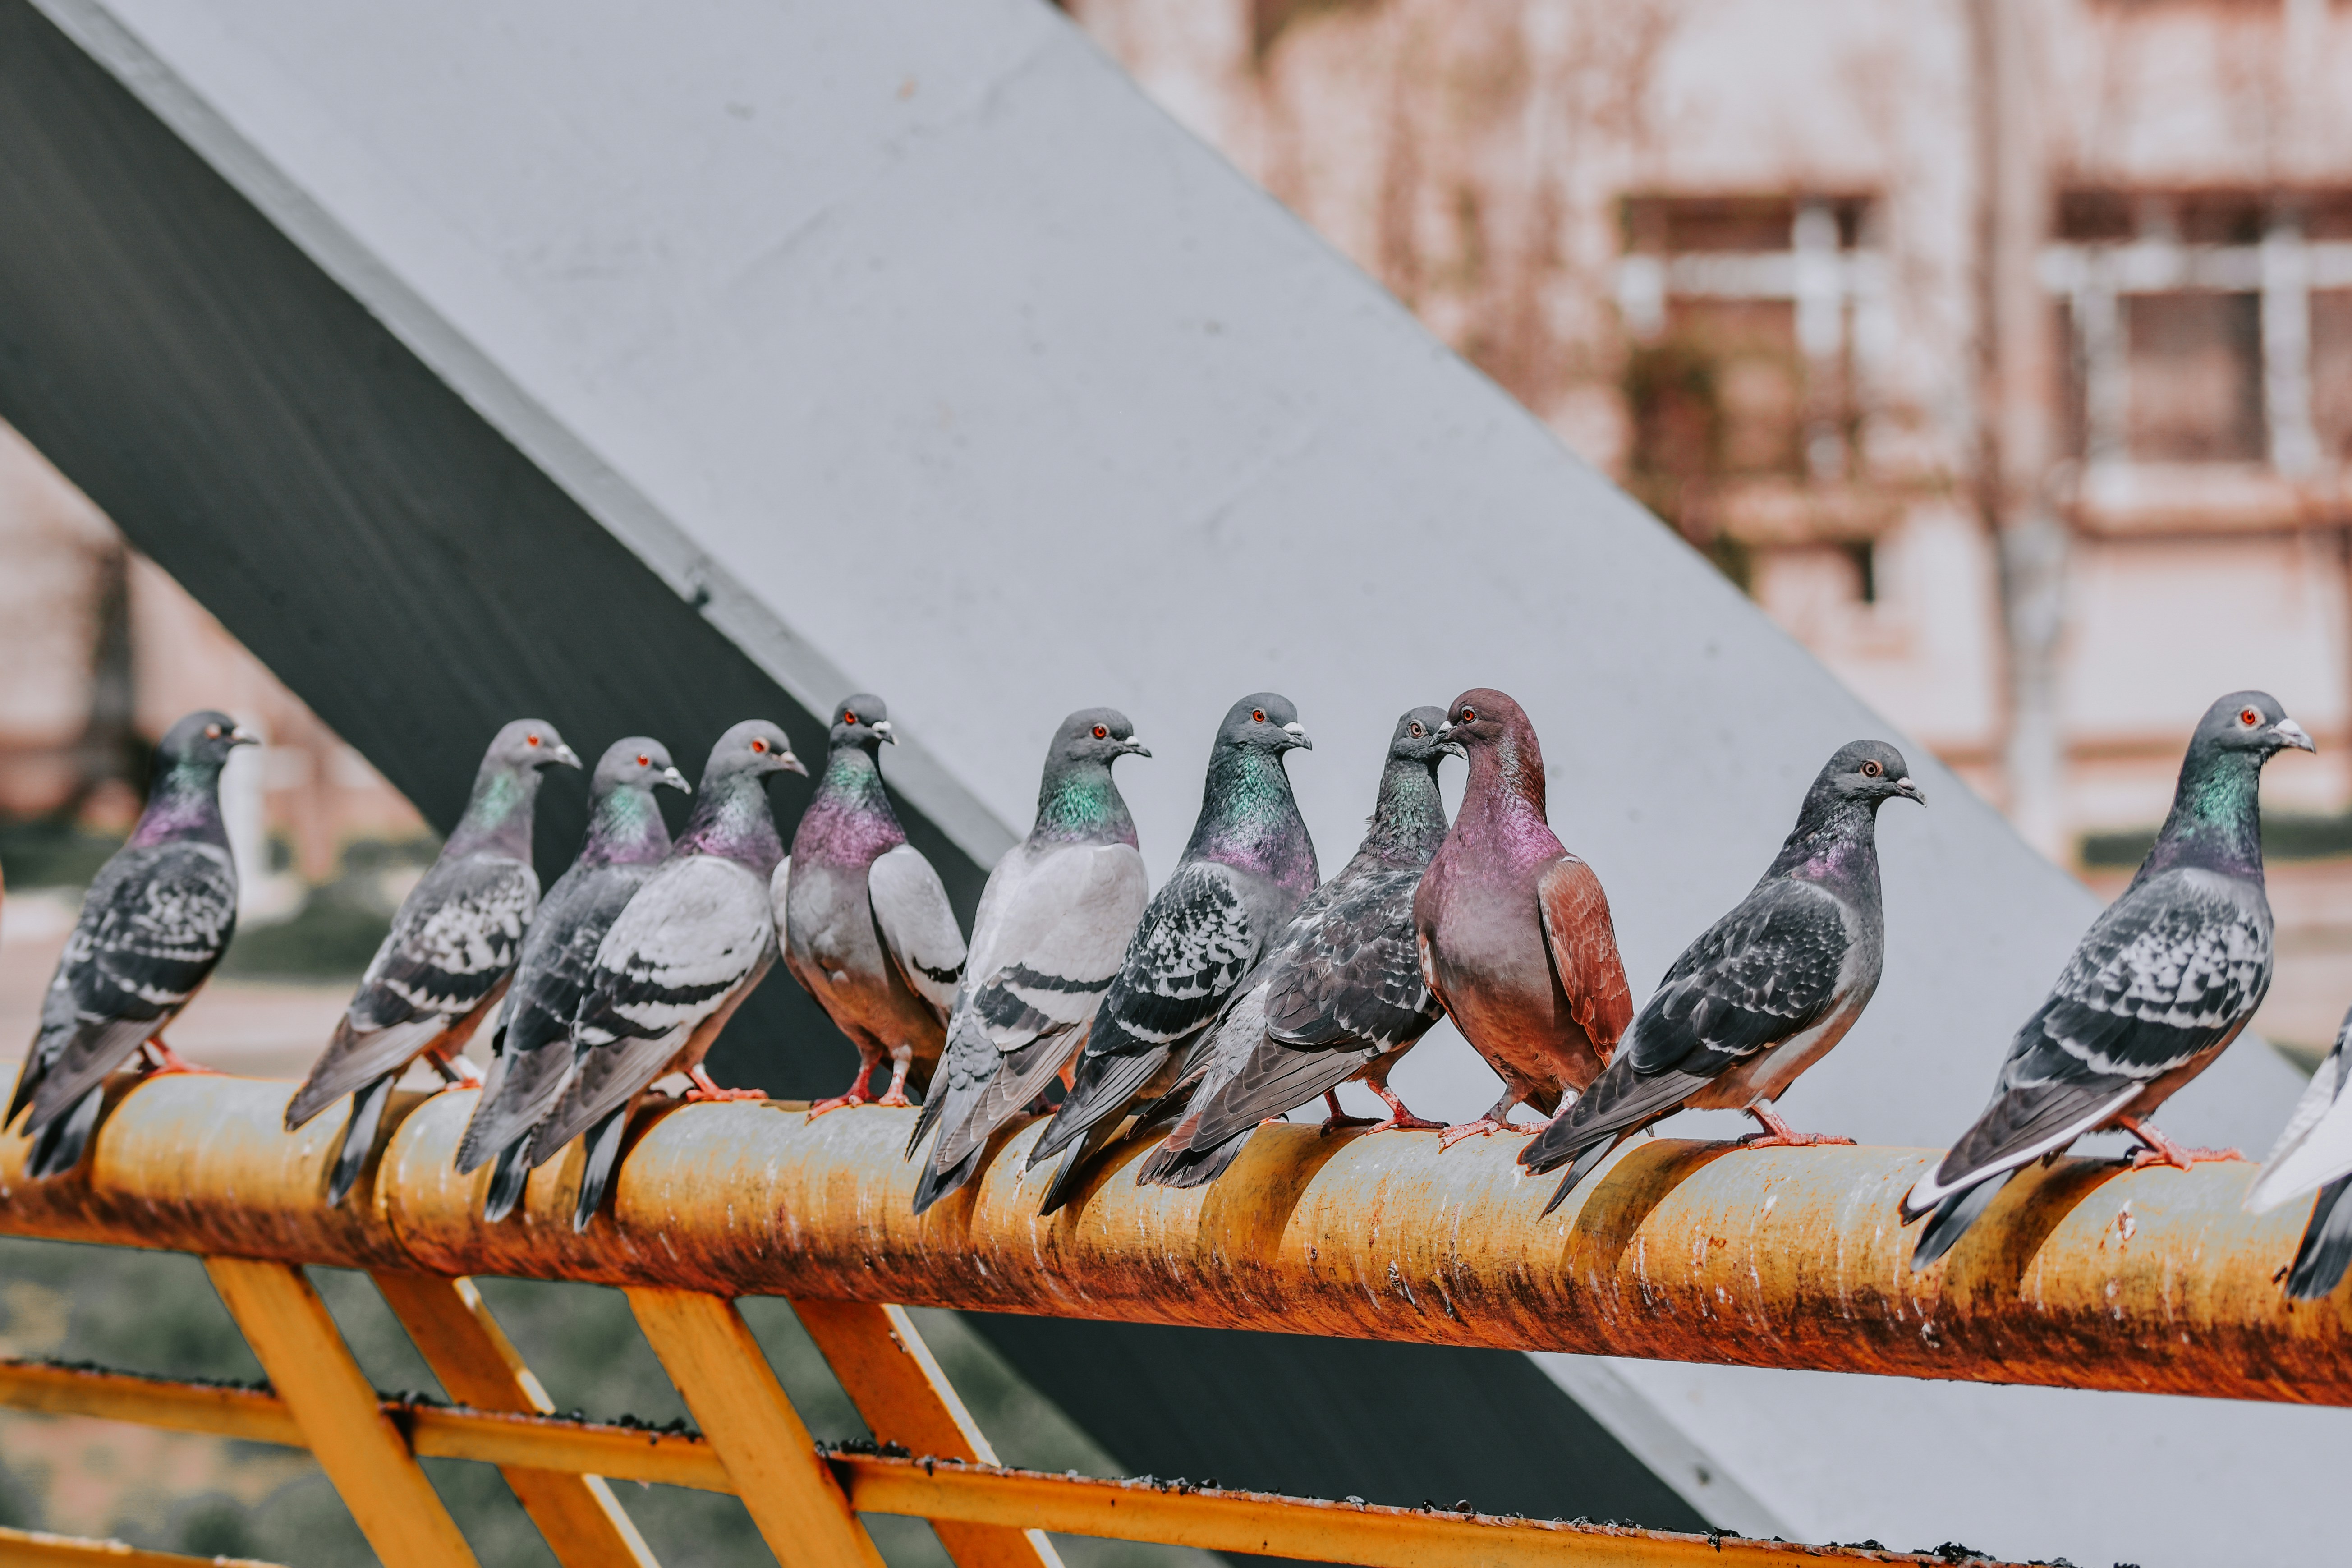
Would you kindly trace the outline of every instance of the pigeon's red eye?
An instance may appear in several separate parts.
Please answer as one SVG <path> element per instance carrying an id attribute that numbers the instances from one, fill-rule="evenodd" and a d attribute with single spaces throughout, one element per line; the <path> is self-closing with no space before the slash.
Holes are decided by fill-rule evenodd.
<path id="1" fill-rule="evenodd" d="M 1873 778 L 1880 777 L 1884 771 L 1882 764 L 1874 760 L 1867 760 L 1863 763 L 1860 770 L 1864 776 Z"/>
<path id="2" fill-rule="evenodd" d="M 855 711 L 844 710 L 841 721 L 847 725 L 855 725 L 859 721 Z"/>
<path id="3" fill-rule="evenodd" d="M 1252 716 L 1254 721 L 1265 722 L 1266 717 L 1263 710 L 1254 710 Z"/>
<path id="4" fill-rule="evenodd" d="M 1476 714 L 1475 709 L 1466 706 L 1461 710 L 1460 722 L 1467 724 L 1476 722 Z"/>
<path id="5" fill-rule="evenodd" d="M 751 743 L 751 747 L 753 752 L 762 753 L 766 752 L 769 749 L 764 740 L 761 738 L 754 738 Z"/>
<path id="6" fill-rule="evenodd" d="M 2261 716 L 2257 710 L 2250 707 L 2242 710 L 2239 716 L 2241 722 L 2245 725 L 2251 727 L 2258 723 Z"/>
<path id="7" fill-rule="evenodd" d="M 650 766 L 649 758 L 646 754 L 639 753 L 636 759 L 637 764 L 641 766 Z"/>
<path id="8" fill-rule="evenodd" d="M 541 737 L 535 734 L 527 736 L 527 743 L 532 747 L 538 747 L 541 744 Z"/>
<path id="9" fill-rule="evenodd" d="M 1423 727 L 1417 722 L 1411 726 L 1410 733 L 1412 738 L 1422 738 L 1424 733 Z"/>
<path id="10" fill-rule="evenodd" d="M 1108 731 L 1106 726 L 1097 724 L 1093 727 L 1092 732 L 1095 738 L 1101 739 L 1108 737 Z"/>

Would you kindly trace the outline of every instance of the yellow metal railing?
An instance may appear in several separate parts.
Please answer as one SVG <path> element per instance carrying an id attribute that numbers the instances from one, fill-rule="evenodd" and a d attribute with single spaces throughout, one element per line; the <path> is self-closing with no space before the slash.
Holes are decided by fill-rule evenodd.
<path id="1" fill-rule="evenodd" d="M 898 1304 L 2043 1383 L 2352 1404 L 2344 1303 L 2285 1307 L 2268 1277 L 2294 1252 L 2298 1219 L 2242 1213 L 2242 1167 L 2139 1173 L 2074 1161 L 2021 1181 L 1943 1266 L 1914 1277 L 1892 1205 L 1930 1154 L 1880 1149 L 1744 1150 L 1661 1141 L 1638 1145 L 1549 1219 L 1500 1140 L 1438 1152 L 1426 1136 L 1318 1137 L 1311 1129 L 1266 1128 L 1223 1182 L 1194 1193 L 1136 1187 L 1127 1148 L 1069 1210 L 1040 1219 L 1016 1132 L 971 1189 L 919 1218 L 908 1213 L 908 1113 L 869 1110 L 809 1121 L 782 1102 L 656 1109 L 637 1129 L 608 1209 L 583 1236 L 570 1229 L 578 1155 L 538 1171 L 519 1213 L 497 1226 L 479 1222 L 480 1184 L 450 1168 L 472 1092 L 400 1099 L 352 1201 L 332 1211 L 319 1201 L 341 1130 L 281 1131 L 287 1086 L 217 1076 L 120 1080 L 83 1165 L 53 1182 L 25 1181 L 22 1140 L 0 1137 L 0 1233 L 182 1250 L 200 1257 L 269 1379 L 261 1392 L 0 1363 L 0 1405 L 142 1422 L 309 1448 L 392 1568 L 475 1561 L 416 1462 L 420 1455 L 496 1464 L 566 1568 L 655 1561 L 605 1482 L 627 1479 L 733 1493 L 782 1562 L 878 1564 L 859 1512 L 926 1518 L 961 1568 L 1055 1563 L 1045 1531 L 1362 1564 L 1710 1563 L 1824 1554 L 1911 1562 L 1903 1556 L 1004 1470 Z M 619 1285 L 699 1431 L 689 1435 L 560 1419 L 467 1279 L 481 1273 Z M 301 1269 L 311 1262 L 367 1270 L 456 1405 L 386 1403 L 369 1384 Z M 748 1294 L 785 1296 L 884 1449 L 828 1451 L 803 1424 L 733 1305 Z M 53 1561 L 101 1547 L 0 1537 L 0 1562 Z"/>

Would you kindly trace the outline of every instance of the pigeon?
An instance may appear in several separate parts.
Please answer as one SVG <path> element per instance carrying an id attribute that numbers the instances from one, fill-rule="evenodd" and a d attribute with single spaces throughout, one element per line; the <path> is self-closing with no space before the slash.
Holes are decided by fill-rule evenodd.
<path id="1" fill-rule="evenodd" d="M 1517 703 L 1499 691 L 1476 688 L 1455 700 L 1445 733 L 1465 744 L 1470 767 L 1463 805 L 1415 893 L 1414 916 L 1423 974 L 1460 1032 L 1504 1080 L 1505 1094 L 1485 1116 L 1440 1133 L 1441 1147 L 1499 1131 L 1536 1132 L 1508 1121 L 1510 1109 L 1524 1100 L 1549 1116 L 1565 1096 L 1581 1091 L 1601 1070 L 1633 1013 L 1605 892 L 1587 863 L 1566 851 L 1546 822 L 1546 773 L 1535 731 Z"/>
<path id="2" fill-rule="evenodd" d="M 1367 837 L 1350 862 L 1299 905 L 1273 954 L 1217 1023 L 1207 1071 L 1175 1129 L 1139 1168 L 1138 1184 L 1192 1188 L 1214 1180 L 1232 1163 L 1257 1125 L 1323 1096 L 1329 1110 L 1325 1131 L 1349 1126 L 1435 1131 L 1444 1124 L 1413 1116 L 1387 1085 L 1388 1074 L 1441 1015 L 1420 970 L 1412 917 L 1414 891 L 1448 826 L 1436 773 L 1442 757 L 1463 754 L 1460 742 L 1442 733 L 1444 711 L 1425 706 L 1402 714 L 1391 737 Z M 1378 1124 L 1343 1116 L 1334 1093 L 1340 1083 L 1360 1079 L 1390 1107 L 1391 1116 Z"/>
<path id="3" fill-rule="evenodd" d="M 658 741 L 629 736 L 607 748 L 592 776 L 590 823 L 578 857 L 545 896 L 524 940 L 493 1038 L 494 1060 L 485 1089 L 461 1141 L 455 1167 L 465 1175 L 495 1157 L 496 1164 L 485 1206 L 485 1220 L 495 1223 L 512 1212 L 525 1187 L 529 1135 L 554 1106 L 570 1080 L 573 1063 L 569 1031 L 604 934 L 670 848 L 670 836 L 652 791 L 663 784 L 691 795 L 690 787 Z"/>
<path id="4" fill-rule="evenodd" d="M 844 700 L 834 711 L 826 768 L 795 830 L 790 858 L 776 868 L 771 896 L 785 967 L 858 1048 L 860 1067 L 846 1093 L 812 1104 L 808 1117 L 857 1105 L 908 1106 L 908 1085 L 925 1089 L 943 1048 L 945 1025 L 965 966 L 965 942 L 940 877 L 926 858 L 908 843 L 879 775 L 878 749 L 896 739 L 882 699 L 863 692 Z M 872 1075 L 887 1058 L 890 1065 L 890 1087 L 877 1099 L 869 1092 Z"/>
<path id="5" fill-rule="evenodd" d="M 1124 949 L 1145 908 L 1150 889 L 1132 818 L 1111 773 L 1111 763 L 1123 755 L 1150 756 L 1124 714 L 1107 708 L 1074 711 L 1056 731 L 1043 771 L 1035 822 L 1027 838 L 1002 859 L 990 876 L 976 913 L 965 976 L 949 1022 L 942 1065 L 908 1147 L 909 1157 L 936 1125 L 939 1131 L 913 1199 L 918 1215 L 971 1180 L 988 1139 L 1027 1108 L 1047 1079 L 1065 1069 L 1083 1046 L 1098 1001 L 1117 973 Z"/>
<path id="6" fill-rule="evenodd" d="M 704 1072 L 701 1062 L 735 1010 L 773 964 L 778 946 L 767 889 L 783 852 L 763 784 L 777 772 L 806 773 L 781 728 L 751 720 L 729 729 L 711 752 L 690 819 L 665 859 L 626 903 L 600 942 L 570 1034 L 574 1057 L 572 1081 L 531 1138 L 529 1164 L 542 1165 L 574 1137 L 587 1132 L 587 1155 L 573 1217 L 574 1232 L 585 1232 L 610 1184 L 630 1110 L 658 1079 L 682 1071 L 693 1083 L 688 1100 L 764 1100 L 759 1089 L 721 1089 Z"/>
<path id="7" fill-rule="evenodd" d="M 1069 1090 L 1027 1158 L 1030 1170 L 1067 1148 L 1039 1211 L 1050 1215 L 1075 1196 L 1087 1164 L 1116 1135 L 1129 1105 L 1167 1093 L 1190 1067 L 1183 1053 L 1198 1040 L 1318 879 L 1312 841 L 1294 799 L 1282 759 L 1286 751 L 1313 746 L 1287 698 L 1265 691 L 1241 699 L 1227 713 L 1215 738 L 1196 826 L 1171 878 L 1150 901 L 1095 1016 Z"/>
<path id="8" fill-rule="evenodd" d="M 1948 1252 L 2013 1172 L 2037 1158 L 2054 1159 L 2084 1133 L 2117 1127 L 2139 1140 L 2134 1166 L 2239 1158 L 2235 1152 L 2182 1148 L 2147 1120 L 2236 1037 L 2266 994 L 2273 970 L 2273 919 L 2264 889 L 2259 828 L 2258 785 L 2264 763 L 2283 748 L 2315 750 L 2308 734 L 2266 692 L 2242 691 L 2220 699 L 2203 716 L 2188 747 L 2170 814 L 2130 886 L 2093 924 L 2045 1000 L 2013 1038 L 1987 1109 L 1930 1175 L 1922 1178 L 1901 1202 L 1904 1223 L 1934 1214 L 1914 1249 L 1914 1268 L 1926 1268 Z"/>
<path id="9" fill-rule="evenodd" d="M 1926 805 L 1898 750 L 1867 739 L 1845 745 L 1830 759 L 1806 793 L 1795 826 L 1757 887 L 1680 955 L 1634 1021 L 1608 1067 L 1580 1097 L 1559 1113 L 1518 1156 L 1520 1163 L 1539 1173 L 1574 1162 L 1542 1212 L 1549 1215 L 1623 1139 L 1685 1107 L 1744 1110 L 1765 1129 L 1741 1142 L 1749 1148 L 1850 1142 L 1851 1139 L 1792 1131 L 1771 1108 L 1800 1075 L 1842 1039 L 1868 1004 L 1881 977 L 1885 942 L 1874 827 L 1880 805 L 1897 797 Z"/>
<path id="10" fill-rule="evenodd" d="M 37 1033 L 0 1127 L 32 1107 L 21 1132 L 34 1141 L 25 1170 L 34 1179 L 61 1174 L 77 1165 L 102 1106 L 104 1078 L 146 1047 L 165 1072 L 204 1071 L 175 1056 L 161 1035 L 208 977 L 230 941 L 236 923 L 237 879 L 218 802 L 220 772 L 234 749 L 258 740 L 217 711 L 187 714 L 171 728 L 158 747 L 149 800 L 126 845 L 107 861 L 93 882 L 45 996 Z"/>
<path id="11" fill-rule="evenodd" d="M 2352 1205 L 2341 1202 L 2347 1186 L 2352 1186 L 2352 1096 L 2344 1092 L 2352 1072 L 2352 1012 L 2347 1012 L 2333 1047 L 2314 1076 L 2246 1200 L 2245 1206 L 2253 1213 L 2265 1213 L 2316 1187 L 2319 1192 L 2286 1280 L 2286 1294 L 2294 1300 L 2319 1300 L 2332 1293 L 2352 1263 Z"/>
<path id="12" fill-rule="evenodd" d="M 542 774 L 551 766 L 580 767 L 580 759 L 546 721 L 523 718 L 502 726 L 483 757 L 467 807 L 433 866 L 404 900 L 324 1053 L 288 1105 L 284 1127 L 296 1131 L 344 1095 L 353 1095 L 353 1107 L 326 1193 L 329 1207 L 338 1206 L 357 1180 L 395 1082 L 421 1054 L 447 1082 L 477 1083 L 479 1074 L 460 1053 L 478 1024 L 502 996 L 538 902 L 541 885 L 531 861 L 532 815 Z"/>

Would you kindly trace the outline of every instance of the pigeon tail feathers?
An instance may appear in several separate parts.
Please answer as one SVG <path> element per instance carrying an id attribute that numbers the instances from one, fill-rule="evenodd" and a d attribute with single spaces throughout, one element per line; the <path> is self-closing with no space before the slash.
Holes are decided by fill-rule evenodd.
<path id="1" fill-rule="evenodd" d="M 332 1171 L 326 1195 L 328 1207 L 339 1207 L 357 1181 L 375 1139 L 386 1104 L 400 1074 L 396 1070 L 380 1077 L 354 1094 L 352 1113 L 345 1131 L 342 1145 Z"/>
<path id="2" fill-rule="evenodd" d="M 625 1103 L 608 1113 L 590 1130 L 585 1139 L 585 1159 L 572 1221 L 573 1233 L 583 1235 L 602 1204 L 618 1162 L 629 1109 Z"/>
<path id="3" fill-rule="evenodd" d="M 77 1165 L 96 1124 L 103 1099 L 103 1086 L 89 1089 L 68 1114 L 52 1120 L 40 1130 L 26 1163 L 26 1174 L 37 1180 L 66 1173 Z"/>
<path id="4" fill-rule="evenodd" d="M 1911 1267 L 1915 1272 L 1926 1269 L 1948 1254 L 1990 1205 L 2014 1172 L 2004 1171 L 1972 1186 L 1950 1193 L 1937 1203 L 1932 1216 L 1915 1247 Z"/>
<path id="5" fill-rule="evenodd" d="M 511 1214 L 524 1194 L 530 1169 L 526 1158 L 528 1141 L 527 1134 L 517 1139 L 499 1151 L 485 1201 L 483 1220 L 489 1224 L 497 1224 Z"/>
<path id="6" fill-rule="evenodd" d="M 2340 1177 L 2321 1189 L 2286 1283 L 2286 1294 L 2292 1300 L 2315 1300 L 2331 1295 L 2352 1264 L 2352 1205 L 2340 1202 L 2348 1187 L 2352 1187 L 2352 1176 Z"/>

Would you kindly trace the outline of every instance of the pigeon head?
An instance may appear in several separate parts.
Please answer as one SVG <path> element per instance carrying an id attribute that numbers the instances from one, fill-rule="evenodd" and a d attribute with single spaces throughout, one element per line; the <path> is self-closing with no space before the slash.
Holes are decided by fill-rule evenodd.
<path id="1" fill-rule="evenodd" d="M 2221 697 L 2210 706 L 2198 726 L 2189 749 L 2192 759 L 2200 752 L 2250 757 L 2258 764 L 2287 747 L 2315 752 L 2315 746 L 2307 732 L 2286 714 L 2276 699 L 2260 690 L 2244 690 Z"/>
<path id="2" fill-rule="evenodd" d="M 222 769 L 236 747 L 259 743 L 259 736 L 238 727 L 227 715 L 213 710 L 198 710 L 175 721 L 158 745 L 148 800 L 129 842 L 134 847 L 194 837 L 226 847 L 226 829 L 219 813 L 218 786 Z"/>
<path id="3" fill-rule="evenodd" d="M 1066 717 L 1054 736 L 1042 776 L 1036 819 L 1030 837 L 1033 842 L 1138 842 L 1131 816 L 1110 773 L 1110 764 L 1121 756 L 1153 754 L 1136 737 L 1126 715 L 1109 707 L 1076 710 Z"/>
<path id="4" fill-rule="evenodd" d="M 1421 707 L 1411 710 L 1402 715 L 1393 732 L 1388 755 L 1391 761 L 1424 763 L 1433 770 L 1440 758 L 1449 755 L 1459 757 L 1467 755 L 1462 739 L 1445 731 L 1448 714 L 1436 707 Z"/>
<path id="5" fill-rule="evenodd" d="M 198 710 L 183 717 L 167 731 L 156 749 L 155 763 L 158 776 L 183 771 L 210 771 L 215 777 L 236 746 L 258 744 L 261 737 L 238 726 L 228 715 L 214 710 Z"/>
<path id="6" fill-rule="evenodd" d="M 788 772 L 806 776 L 808 770 L 793 752 L 784 731 L 770 721 L 754 720 L 740 722 L 724 732 L 710 752 L 702 778 L 702 793 L 707 798 L 719 784 L 748 779 L 755 783 L 778 773 Z"/>
<path id="7" fill-rule="evenodd" d="M 1237 749 L 1277 756 L 1292 749 L 1312 749 L 1313 743 L 1297 720 L 1296 707 L 1286 698 L 1274 692 L 1260 692 L 1242 699 L 1230 709 L 1219 731 L 1216 744 L 1220 750 Z"/>
<path id="8" fill-rule="evenodd" d="M 828 742 L 835 750 L 852 745 L 872 753 L 881 743 L 896 743 L 885 700 L 869 693 L 856 693 L 841 700 L 833 712 Z"/>
<path id="9" fill-rule="evenodd" d="M 763 785 L 767 779 L 783 771 L 806 775 L 807 770 L 793 752 L 783 730 L 768 721 L 741 721 L 724 732 L 711 751 L 689 820 L 672 849 L 672 856 L 715 855 L 738 861 L 764 880 L 784 854 Z"/>
<path id="10" fill-rule="evenodd" d="M 1924 795 L 1909 776 L 1907 763 L 1898 749 L 1884 742 L 1860 739 L 1843 747 L 1826 763 L 1809 791 L 1806 805 L 1858 803 L 1873 808 L 1884 801 L 1898 796 L 1925 805 Z"/>
<path id="11" fill-rule="evenodd" d="M 691 795 L 691 789 L 659 742 L 635 735 L 616 741 L 604 752 L 592 775 L 590 826 L 577 861 L 578 865 L 643 864 L 659 860 L 670 847 L 670 837 L 652 793 L 656 787 L 668 786 Z"/>
<path id="12" fill-rule="evenodd" d="M 690 795 L 693 792 L 686 778 L 674 764 L 666 748 L 658 742 L 646 737 L 632 736 L 616 741 L 603 753 L 592 776 L 592 797 L 600 801 L 616 791 L 632 786 L 649 791 L 664 785 Z"/>
<path id="13" fill-rule="evenodd" d="M 2190 741 L 2181 768 L 2172 807 L 2138 878 L 2179 865 L 2199 866 L 2234 875 L 2261 875 L 2259 784 L 2263 765 L 2282 749 L 2316 750 L 2308 735 L 2268 693 L 2248 689 L 2222 697 L 2209 708 Z"/>
<path id="14" fill-rule="evenodd" d="M 1545 767 L 1535 730 L 1518 703 L 1496 689 L 1480 688 L 1462 692 L 1448 708 L 1442 734 L 1460 744 L 1471 768 L 1465 813 L 1475 803 L 1514 797 L 1529 804 L 1539 816 L 1546 811 Z"/>
<path id="15" fill-rule="evenodd" d="M 500 729 L 485 754 L 483 769 L 497 767 L 519 773 L 539 773 L 557 764 L 579 769 L 582 760 L 562 739 L 553 727 L 541 720 L 525 719 L 510 721 Z"/>

